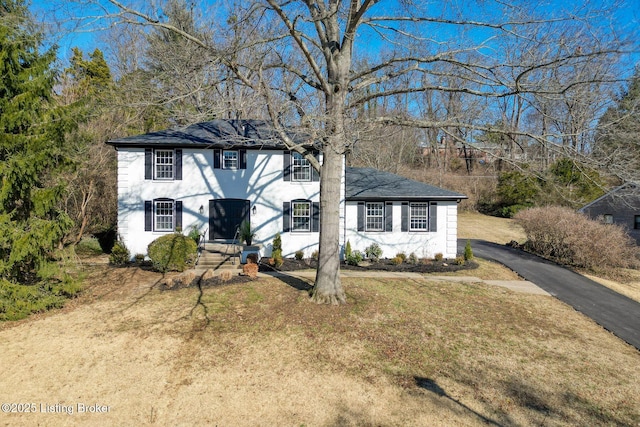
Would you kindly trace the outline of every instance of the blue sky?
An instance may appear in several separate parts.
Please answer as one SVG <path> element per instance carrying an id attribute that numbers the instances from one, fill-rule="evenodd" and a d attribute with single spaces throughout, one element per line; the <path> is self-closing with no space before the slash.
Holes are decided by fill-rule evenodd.
<path id="1" fill-rule="evenodd" d="M 86 52 L 90 52 L 97 48 L 105 49 L 100 37 L 101 31 L 95 29 L 105 26 L 105 22 L 91 21 L 89 17 L 97 15 L 102 11 L 86 6 L 82 7 L 78 5 L 85 2 L 79 2 L 64 0 L 32 0 L 30 9 L 39 20 L 51 22 L 54 16 L 57 21 L 63 23 L 63 28 L 52 28 L 51 41 L 59 45 L 58 55 L 64 61 L 70 57 L 71 48 L 77 46 Z M 616 30 L 624 34 L 631 32 L 638 33 L 640 28 L 640 0 L 623 0 L 613 13 L 610 22 L 605 24 L 614 26 Z M 536 8 L 540 11 L 551 16 L 558 14 L 569 4 L 578 4 L 576 0 L 557 0 L 541 1 L 535 0 L 537 4 Z M 395 0 L 385 0 L 374 6 L 376 12 L 392 13 Z M 454 0 L 449 3 L 450 7 L 462 10 L 469 7 L 465 0 Z M 199 0 L 202 10 L 216 7 L 216 1 Z M 83 28 L 76 22 L 69 20 L 70 14 L 86 18 Z M 439 2 L 429 3 L 429 7 L 438 10 Z M 375 47 L 377 43 L 371 39 L 370 44 Z M 483 4 L 490 4 L 493 2 L 484 0 Z M 125 5 L 132 3 L 124 0 Z M 467 13 L 473 13 L 469 8 Z M 108 5 L 107 1 L 100 2 Z M 488 8 L 489 14 L 492 8 Z M 446 37 L 445 33 L 440 37 Z"/>

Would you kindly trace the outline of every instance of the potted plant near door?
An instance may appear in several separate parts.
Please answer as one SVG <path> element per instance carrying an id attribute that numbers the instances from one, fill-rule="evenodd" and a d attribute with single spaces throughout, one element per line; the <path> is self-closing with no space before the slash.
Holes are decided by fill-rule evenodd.
<path id="1" fill-rule="evenodd" d="M 249 221 L 243 221 L 240 226 L 239 235 L 240 241 L 244 243 L 241 253 L 241 263 L 245 264 L 247 261 L 247 255 L 252 254 L 256 254 L 257 258 L 261 258 L 259 254 L 260 250 L 259 246 L 255 245 L 252 245 L 254 239 L 257 233 L 252 229 Z"/>

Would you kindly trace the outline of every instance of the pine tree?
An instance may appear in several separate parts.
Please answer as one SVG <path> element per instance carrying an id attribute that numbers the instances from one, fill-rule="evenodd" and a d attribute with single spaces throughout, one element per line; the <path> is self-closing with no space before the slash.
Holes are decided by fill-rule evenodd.
<path id="1" fill-rule="evenodd" d="M 70 225 L 70 219 L 56 208 L 65 188 L 57 173 L 68 165 L 64 147 L 65 122 L 60 110 L 56 109 L 52 101 L 55 74 L 52 64 L 55 59 L 55 50 L 51 49 L 43 53 L 38 52 L 43 38 L 31 17 L 23 0 L 0 0 L 0 250 L 0 278 L 20 282 L 29 282 L 37 278 L 39 269 L 45 265 L 49 256 L 59 243 Z"/>

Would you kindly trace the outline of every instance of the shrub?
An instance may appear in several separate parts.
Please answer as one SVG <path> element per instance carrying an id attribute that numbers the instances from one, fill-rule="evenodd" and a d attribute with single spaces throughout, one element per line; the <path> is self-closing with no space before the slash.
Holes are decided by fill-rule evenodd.
<path id="1" fill-rule="evenodd" d="M 194 226 L 192 226 L 189 231 L 188 236 L 189 238 L 193 239 L 197 246 L 200 242 L 200 233 L 198 228 Z"/>
<path id="2" fill-rule="evenodd" d="M 136 264 L 140 265 L 141 264 L 142 264 L 145 258 L 145 255 L 139 253 L 134 256 L 134 257 Z"/>
<path id="3" fill-rule="evenodd" d="M 251 253 L 247 255 L 246 258 L 247 263 L 257 264 L 258 262 L 258 254 L 254 253 Z"/>
<path id="4" fill-rule="evenodd" d="M 434 260 L 437 261 L 442 261 L 443 259 L 444 258 L 442 253 L 436 253 L 434 257 Z"/>
<path id="5" fill-rule="evenodd" d="M 257 233 L 253 230 L 249 221 L 243 221 L 240 226 L 239 237 L 240 241 L 244 241 L 246 245 L 251 245 Z"/>
<path id="6" fill-rule="evenodd" d="M 319 257 L 319 252 L 318 250 L 314 250 L 311 255 L 311 256 L 313 260 L 318 261 Z"/>
<path id="7" fill-rule="evenodd" d="M 232 271 L 230 270 L 221 270 L 219 277 L 222 282 L 226 282 L 232 279 L 233 275 Z"/>
<path id="8" fill-rule="evenodd" d="M 457 265 L 464 265 L 466 261 L 465 260 L 464 256 L 458 256 L 454 259 L 454 263 Z"/>
<path id="9" fill-rule="evenodd" d="M 345 260 L 350 257 L 351 257 L 352 253 L 352 250 L 350 242 L 351 241 L 347 241 L 346 243 L 344 252 Z"/>
<path id="10" fill-rule="evenodd" d="M 351 254 L 347 257 L 345 254 L 345 262 L 350 265 L 355 265 L 357 266 L 363 259 L 363 255 L 360 251 L 356 250 L 349 253 Z"/>
<path id="11" fill-rule="evenodd" d="M 404 261 L 403 257 L 396 255 L 395 257 L 391 259 L 391 263 L 394 265 L 399 265 L 403 263 Z"/>
<path id="12" fill-rule="evenodd" d="M 123 242 L 119 241 L 116 241 L 109 256 L 109 264 L 119 266 L 126 265 L 130 260 L 130 253 Z"/>
<path id="13" fill-rule="evenodd" d="M 284 262 L 281 250 L 274 250 L 272 254 L 273 264 L 276 268 L 280 268 Z"/>
<path id="14" fill-rule="evenodd" d="M 396 258 L 400 257 L 399 258 L 403 261 L 401 262 L 406 262 L 407 258 L 406 254 L 402 252 L 396 254 Z"/>
<path id="15" fill-rule="evenodd" d="M 296 260 L 302 260 L 304 257 L 304 252 L 301 250 L 297 250 L 299 251 L 296 251 L 294 256 Z"/>
<path id="16" fill-rule="evenodd" d="M 590 219 L 586 216 L 564 207 L 548 207 L 544 208 L 532 208 L 518 213 L 514 219 L 523 227 L 527 237 L 527 242 L 523 245 L 527 250 L 565 265 L 588 269 L 620 267 L 634 267 L 637 263 L 637 248 L 622 227 L 612 224 L 606 224 Z"/>
<path id="17" fill-rule="evenodd" d="M 373 243 L 365 249 L 365 253 L 368 259 L 369 259 L 374 262 L 378 262 L 383 252 L 379 245 L 375 243 Z"/>
<path id="18" fill-rule="evenodd" d="M 474 256 L 472 250 L 470 240 L 467 240 L 464 250 L 464 260 L 472 260 Z"/>
<path id="19" fill-rule="evenodd" d="M 153 264 L 154 269 L 161 272 L 174 271 L 183 271 L 193 265 L 196 258 L 197 246 L 193 239 L 178 233 L 174 233 L 159 237 L 148 245 L 148 254 Z"/>
<path id="20" fill-rule="evenodd" d="M 408 259 L 408 263 L 414 265 L 418 264 L 419 260 L 415 253 L 412 252 L 409 256 Z"/>
<path id="21" fill-rule="evenodd" d="M 276 234 L 274 237 L 272 245 L 272 251 L 274 252 L 279 250 L 281 254 L 282 248 L 282 242 L 280 233 L 276 233 Z"/>

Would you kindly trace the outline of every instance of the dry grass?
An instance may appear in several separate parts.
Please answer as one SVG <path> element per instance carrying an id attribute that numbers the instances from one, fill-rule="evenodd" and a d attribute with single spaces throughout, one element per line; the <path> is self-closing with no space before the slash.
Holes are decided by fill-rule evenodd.
<path id="1" fill-rule="evenodd" d="M 0 332 L 0 366 L 7 367 L 0 378 L 0 402 L 74 405 L 79 402 L 111 406 L 108 414 L 2 414 L 1 425 L 211 425 L 292 426 L 557 425 L 638 425 L 640 421 L 640 354 L 578 313 L 550 297 L 516 294 L 502 288 L 427 281 L 345 279 L 349 305 L 337 307 L 320 306 L 310 303 L 306 293 L 275 279 L 262 279 L 246 284 L 161 292 L 151 287 L 161 276 L 140 270 L 100 268 L 90 277 L 94 283 L 87 293 L 64 309 L 5 326 Z"/>
<path id="2" fill-rule="evenodd" d="M 458 238 L 465 239 L 480 239 L 501 244 L 507 243 L 513 240 L 523 243 L 526 239 L 526 235 L 522 229 L 514 220 L 505 218 L 499 218 L 481 214 L 476 212 L 460 212 L 458 215 Z"/>

